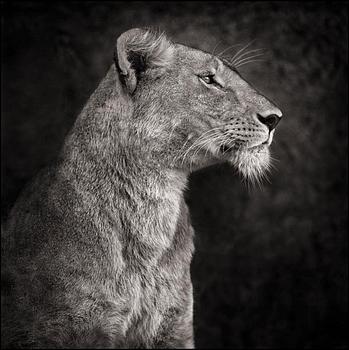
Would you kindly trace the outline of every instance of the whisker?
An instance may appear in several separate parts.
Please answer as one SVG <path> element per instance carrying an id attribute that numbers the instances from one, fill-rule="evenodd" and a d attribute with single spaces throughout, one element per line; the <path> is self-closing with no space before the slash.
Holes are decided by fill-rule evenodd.
<path id="1" fill-rule="evenodd" d="M 218 134 L 214 134 L 202 140 L 201 141 L 201 142 L 196 145 L 196 148 L 193 153 L 192 157 L 194 158 L 198 152 L 202 149 L 208 144 L 212 142 L 219 136 Z"/>
<path id="2" fill-rule="evenodd" d="M 203 138 L 194 153 L 192 157 L 194 158 L 197 153 L 203 148 L 207 146 L 207 144 L 211 143 L 215 143 L 217 140 L 221 140 L 220 145 L 219 143 L 218 149 L 227 141 L 232 141 L 236 139 L 235 137 L 231 137 L 231 135 L 229 135 L 228 131 L 224 131 L 226 132 L 217 132 L 213 133 L 213 135 L 210 134 Z M 228 148 L 230 149 L 234 146 L 232 145 Z M 207 153 L 208 149 L 206 149 L 205 156 Z M 222 153 L 226 153 L 228 151 L 226 151 Z"/>
<path id="3" fill-rule="evenodd" d="M 229 134 L 229 132 L 228 130 L 223 133 L 223 134 L 225 138 L 224 139 L 222 142 L 223 143 L 219 145 L 219 149 L 222 146 L 227 144 L 227 140 L 229 144 L 230 143 L 238 139 L 235 137 Z M 232 144 L 228 146 L 228 150 L 227 148 L 224 152 L 223 150 L 223 155 L 231 150 L 234 146 L 234 144 Z"/>
<path id="4" fill-rule="evenodd" d="M 237 52 L 231 59 L 230 61 L 234 61 L 235 58 L 236 60 L 236 56 L 237 58 L 240 53 L 241 53 L 251 45 L 255 40 L 253 40 L 251 41 Z"/>
<path id="5" fill-rule="evenodd" d="M 182 157 L 182 160 L 181 165 L 183 165 L 185 159 L 190 151 L 193 149 L 201 142 L 205 135 L 210 134 L 208 133 L 214 132 L 219 129 L 220 129 L 220 127 L 216 127 L 216 128 L 211 129 L 207 131 L 201 135 L 196 139 L 193 143 L 184 153 Z"/>
<path id="6" fill-rule="evenodd" d="M 174 164 L 180 156 L 182 151 L 187 143 L 188 143 L 189 139 L 188 137 L 187 139 L 182 146 L 179 151 L 178 151 L 171 164 L 172 164 L 173 167 Z"/>
<path id="7" fill-rule="evenodd" d="M 242 58 L 238 60 L 237 60 L 233 63 L 231 64 L 235 64 L 233 65 L 237 66 L 241 63 L 245 61 L 247 61 L 256 57 L 259 57 L 264 55 L 263 53 L 259 53 L 259 54 L 252 55 L 244 58 Z"/>
<path id="8" fill-rule="evenodd" d="M 191 157 L 190 164 L 190 170 L 195 157 L 198 152 L 209 144 L 215 142 L 221 138 L 222 136 L 223 135 L 215 134 L 212 137 L 212 138 L 207 139 L 200 144 L 202 145 L 197 145 L 197 149 L 196 149 Z M 208 149 L 206 149 L 206 154 Z"/>
<path id="9" fill-rule="evenodd" d="M 176 160 L 177 161 L 178 158 L 180 158 L 181 154 L 184 150 L 184 148 L 189 141 L 191 139 L 188 137 L 182 146 L 179 150 L 174 158 L 173 162 L 172 160 L 172 166 Z"/>
<path id="10" fill-rule="evenodd" d="M 218 53 L 216 56 L 219 57 L 221 57 L 224 53 L 237 46 L 241 46 L 243 44 L 236 44 L 232 45 Z"/>
<path id="11" fill-rule="evenodd" d="M 215 136 L 216 132 L 221 128 L 219 127 L 217 128 L 211 129 L 202 134 L 193 144 L 190 148 L 194 148 L 198 146 L 207 140 Z M 187 150 L 190 151 L 190 149 Z"/>
<path id="12" fill-rule="evenodd" d="M 195 157 L 198 152 L 205 147 L 210 143 L 215 142 L 220 136 L 216 130 L 213 134 L 214 135 L 208 135 L 198 143 L 196 143 L 196 148 L 194 151 L 193 155 L 191 156 L 190 163 L 190 170 Z"/>
<path id="13" fill-rule="evenodd" d="M 220 41 L 215 44 L 217 45 L 215 45 L 213 50 L 212 51 L 211 56 L 214 56 L 215 50 L 218 48 L 219 44 L 223 41 Z"/>
<path id="14" fill-rule="evenodd" d="M 232 61 L 231 62 L 230 60 L 231 64 L 235 64 L 237 61 L 243 57 L 253 53 L 255 53 L 259 51 L 266 50 L 263 48 L 259 48 L 257 49 L 248 50 L 248 51 L 242 53 L 238 56 Z M 264 54 L 263 52 L 260 54 Z"/>
<path id="15" fill-rule="evenodd" d="M 270 158 L 272 162 L 278 162 L 276 163 L 280 162 L 280 160 L 270 155 Z"/>
<path id="16" fill-rule="evenodd" d="M 214 142 L 216 138 L 221 136 L 222 135 L 217 132 L 217 131 L 211 135 L 207 135 L 197 144 L 198 148 L 194 153 L 193 156 L 195 155 L 200 148 L 202 148 L 208 144 L 208 143 L 213 142 Z"/>
<path id="17" fill-rule="evenodd" d="M 232 141 L 236 138 L 232 138 L 230 135 L 229 137 L 228 131 L 226 131 L 222 133 L 221 136 L 225 138 L 223 139 L 222 143 L 227 140 L 228 137 L 230 139 L 227 141 Z M 206 149 L 205 156 L 206 156 L 208 149 Z M 219 150 L 221 146 L 221 143 L 218 148 Z"/>

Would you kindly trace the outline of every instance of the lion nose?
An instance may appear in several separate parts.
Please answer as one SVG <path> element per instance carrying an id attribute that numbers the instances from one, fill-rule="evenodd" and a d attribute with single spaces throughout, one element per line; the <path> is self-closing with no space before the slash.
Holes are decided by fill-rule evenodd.
<path id="1" fill-rule="evenodd" d="M 281 119 L 282 113 L 278 111 L 277 114 L 273 113 L 263 113 L 264 115 L 258 113 L 257 115 L 258 119 L 262 124 L 266 125 L 269 129 L 269 131 L 272 131 L 277 125 Z"/>

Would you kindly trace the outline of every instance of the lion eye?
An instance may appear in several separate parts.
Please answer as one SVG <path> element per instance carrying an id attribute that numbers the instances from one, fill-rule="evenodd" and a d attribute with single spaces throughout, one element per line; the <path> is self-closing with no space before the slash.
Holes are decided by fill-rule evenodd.
<path id="1" fill-rule="evenodd" d="M 213 84 L 215 83 L 214 76 L 215 75 L 209 75 L 205 76 L 201 76 L 200 78 L 207 84 Z"/>

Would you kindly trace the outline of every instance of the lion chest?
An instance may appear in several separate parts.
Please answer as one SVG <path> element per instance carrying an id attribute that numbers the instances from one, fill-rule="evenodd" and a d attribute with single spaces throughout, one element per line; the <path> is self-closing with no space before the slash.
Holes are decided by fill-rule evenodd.
<path id="1" fill-rule="evenodd" d="M 182 305 L 181 295 L 188 282 L 188 276 L 185 272 L 189 270 L 189 266 L 182 266 L 175 276 L 168 266 L 162 267 L 156 266 L 148 271 L 136 272 L 127 271 L 117 284 L 123 286 L 123 290 L 116 296 L 115 301 L 118 316 L 122 316 L 123 322 L 119 323 L 123 340 L 125 346 L 130 347 L 150 344 L 158 338 L 168 326 L 171 321 L 170 316 L 173 312 L 173 310 L 180 309 Z"/>

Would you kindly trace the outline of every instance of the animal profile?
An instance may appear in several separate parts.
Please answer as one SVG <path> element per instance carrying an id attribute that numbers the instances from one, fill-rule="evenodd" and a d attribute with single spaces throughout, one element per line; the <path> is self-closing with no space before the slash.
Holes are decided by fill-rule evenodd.
<path id="1" fill-rule="evenodd" d="M 239 59 L 232 63 L 209 53 L 170 41 L 164 34 L 137 28 L 121 34 L 116 42 L 113 64 L 85 105 L 67 137 L 56 161 L 38 174 L 23 191 L 11 211 L 2 236 L 2 346 L 9 348 L 194 348 L 193 317 L 193 292 L 190 274 L 190 265 L 194 249 L 192 228 L 188 209 L 183 196 L 190 172 L 218 163 L 228 162 L 247 178 L 256 179 L 263 175 L 270 165 L 269 147 L 282 114 L 278 108 L 243 79 L 237 69 Z"/>

